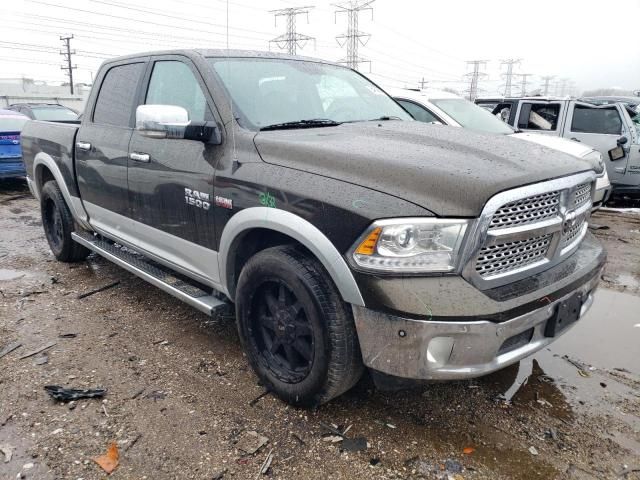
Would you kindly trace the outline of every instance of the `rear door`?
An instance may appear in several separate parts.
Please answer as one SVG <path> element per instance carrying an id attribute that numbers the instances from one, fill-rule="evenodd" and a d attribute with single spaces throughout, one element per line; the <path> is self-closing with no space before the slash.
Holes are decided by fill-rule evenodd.
<path id="1" fill-rule="evenodd" d="M 561 101 L 529 100 L 520 101 L 516 115 L 517 120 L 517 124 L 511 124 L 516 128 L 526 132 L 550 135 L 561 136 L 562 126 L 565 113 L 565 102 Z"/>
<path id="2" fill-rule="evenodd" d="M 129 144 L 133 130 L 134 112 L 146 64 L 143 59 L 107 65 L 98 80 L 99 89 L 91 110 L 87 115 L 76 136 L 75 153 L 76 172 L 80 194 L 92 225 L 110 234 L 127 228 L 123 218 L 130 216 L 129 207 L 127 173 Z"/>
<path id="3" fill-rule="evenodd" d="M 618 105 L 616 104 L 597 106 L 579 102 L 572 102 L 569 110 L 564 137 L 582 142 L 600 151 L 607 166 L 608 174 L 612 183 L 622 183 L 627 171 L 629 156 L 629 144 L 631 140 L 630 133 L 624 121 Z M 617 140 L 626 135 L 628 142 L 624 149 L 624 157 L 611 162 L 608 152 L 617 147 Z"/>
<path id="4" fill-rule="evenodd" d="M 147 250 L 156 252 L 162 257 L 189 274 L 194 274 L 207 284 L 209 280 L 218 282 L 217 265 L 211 255 L 216 249 L 213 182 L 215 169 L 218 160 L 222 155 L 222 146 L 209 144 L 194 140 L 149 138 L 134 130 L 129 149 L 128 173 L 129 195 L 132 217 L 140 226 L 137 231 L 141 246 Z M 141 104 L 180 106 L 188 111 L 190 121 L 220 121 L 214 116 L 215 108 L 200 74 L 190 60 L 183 56 L 169 55 L 154 58 L 148 72 Z"/>

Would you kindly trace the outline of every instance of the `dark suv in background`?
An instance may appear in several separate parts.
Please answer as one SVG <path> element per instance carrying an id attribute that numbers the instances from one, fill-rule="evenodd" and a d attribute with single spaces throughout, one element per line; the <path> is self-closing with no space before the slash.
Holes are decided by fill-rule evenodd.
<path id="1" fill-rule="evenodd" d="M 59 104 L 39 103 L 20 103 L 10 105 L 7 109 L 19 112 L 33 120 L 52 121 L 66 123 L 74 123 L 78 121 L 78 113 L 74 110 Z"/>

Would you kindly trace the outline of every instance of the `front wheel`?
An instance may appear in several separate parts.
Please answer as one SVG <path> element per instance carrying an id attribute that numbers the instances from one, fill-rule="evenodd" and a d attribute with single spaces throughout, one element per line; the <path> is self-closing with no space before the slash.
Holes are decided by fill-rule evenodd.
<path id="1" fill-rule="evenodd" d="M 236 311 L 240 338 L 251 365 L 265 386 L 286 402 L 301 406 L 315 406 L 326 402 L 350 389 L 359 379 L 364 369 L 352 315 L 348 305 L 343 302 L 333 283 L 320 263 L 294 246 L 278 246 L 261 251 L 248 261 L 241 273 L 236 294 Z"/>
<path id="2" fill-rule="evenodd" d="M 64 262 L 77 262 L 83 260 L 89 255 L 90 251 L 85 247 L 79 244 L 72 239 L 71 234 L 75 229 L 75 222 L 56 181 L 51 180 L 45 183 L 42 189 L 40 197 L 42 221 L 46 238 L 53 253 L 57 260 Z"/>

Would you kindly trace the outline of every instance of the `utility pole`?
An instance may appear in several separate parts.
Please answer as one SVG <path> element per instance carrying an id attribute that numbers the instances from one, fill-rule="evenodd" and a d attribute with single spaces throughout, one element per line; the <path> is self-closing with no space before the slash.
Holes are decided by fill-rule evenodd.
<path id="1" fill-rule="evenodd" d="M 357 70 L 361 63 L 368 63 L 371 68 L 371 62 L 359 56 L 358 51 L 360 45 L 365 46 L 372 35 L 359 31 L 359 16 L 360 12 L 370 10 L 373 18 L 373 9 L 370 5 L 376 0 L 350 0 L 340 4 L 333 4 L 337 9 L 334 13 L 334 21 L 337 21 L 337 15 L 340 13 L 346 13 L 348 18 L 348 23 L 347 32 L 336 37 L 337 43 L 343 48 L 346 44 L 347 56 L 338 62 Z"/>
<path id="2" fill-rule="evenodd" d="M 424 79 L 426 78 L 422 77 L 422 80 L 418 82 L 420 85 L 420 89 L 423 90 L 427 87 L 426 86 L 429 82 Z"/>
<path id="3" fill-rule="evenodd" d="M 467 65 L 472 65 L 473 71 L 464 75 L 470 78 L 470 84 L 468 92 L 468 100 L 473 101 L 477 98 L 479 89 L 478 84 L 481 77 L 486 77 L 486 74 L 480 72 L 480 67 L 486 65 L 488 61 L 486 60 L 473 60 L 467 61 Z"/>
<path id="4" fill-rule="evenodd" d="M 296 19 L 298 15 L 307 15 L 307 23 L 309 23 L 308 15 L 310 10 L 314 8 L 313 6 L 306 6 L 304 7 L 295 7 L 273 10 L 269 12 L 274 14 L 276 27 L 278 17 L 282 16 L 286 17 L 287 25 L 287 29 L 286 33 L 277 37 L 268 43 L 276 43 L 280 49 L 287 49 L 287 53 L 291 55 L 296 55 L 297 48 L 303 48 L 305 43 L 310 40 L 315 40 L 315 38 L 305 35 L 296 33 Z"/>
<path id="5" fill-rule="evenodd" d="M 551 80 L 555 78 L 555 76 L 551 75 L 549 76 L 545 76 L 541 77 L 544 83 L 543 88 L 543 95 L 546 96 L 548 95 Z"/>
<path id="6" fill-rule="evenodd" d="M 561 97 L 565 96 L 567 89 L 568 83 L 570 79 L 568 78 L 563 78 L 561 79 L 560 80 L 560 95 Z"/>
<path id="7" fill-rule="evenodd" d="M 76 53 L 75 49 L 72 51 L 70 47 L 70 41 L 75 37 L 72 35 L 65 37 L 61 36 L 60 39 L 63 43 L 63 47 L 65 47 L 65 50 L 60 51 L 60 53 L 66 61 L 66 65 L 61 65 L 61 70 L 66 70 L 69 78 L 70 86 L 70 94 L 73 95 L 74 91 L 73 70 L 77 68 L 77 66 L 72 64 L 72 55 Z"/>
<path id="8" fill-rule="evenodd" d="M 521 98 L 526 96 L 527 89 L 526 91 L 527 83 L 527 77 L 531 77 L 533 75 L 531 74 L 526 74 L 522 73 L 524 74 L 516 74 L 521 77 L 521 90 L 520 94 Z"/>
<path id="9" fill-rule="evenodd" d="M 502 75 L 505 79 L 504 92 L 504 97 L 510 97 L 511 95 L 512 83 L 514 74 L 513 71 L 513 67 L 521 62 L 521 59 L 507 59 L 501 61 L 501 65 L 507 65 L 507 73 Z"/>

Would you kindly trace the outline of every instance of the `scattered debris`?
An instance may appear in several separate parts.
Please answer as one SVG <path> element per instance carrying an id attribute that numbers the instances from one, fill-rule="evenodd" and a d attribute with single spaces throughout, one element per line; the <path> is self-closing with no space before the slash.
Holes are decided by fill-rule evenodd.
<path id="1" fill-rule="evenodd" d="M 261 435 L 254 431 L 246 431 L 241 437 L 236 444 L 237 448 L 242 451 L 249 455 L 256 453 L 260 449 L 270 441 L 267 437 Z"/>
<path id="2" fill-rule="evenodd" d="M 476 451 L 474 447 L 466 447 L 464 448 L 463 449 L 463 453 L 467 455 L 469 455 Z"/>
<path id="3" fill-rule="evenodd" d="M 463 467 L 461 463 L 455 460 L 451 459 L 447 459 L 444 464 L 444 467 L 447 472 L 452 473 L 460 473 L 463 471 Z"/>
<path id="4" fill-rule="evenodd" d="M 115 442 L 112 442 L 108 448 L 106 454 L 100 456 L 93 459 L 107 474 L 111 474 L 117 467 L 119 463 L 119 453 L 117 445 Z"/>
<path id="5" fill-rule="evenodd" d="M 369 462 L 371 466 L 375 466 L 379 464 L 380 464 L 380 459 L 376 457 L 372 457 Z"/>
<path id="6" fill-rule="evenodd" d="M 102 397 L 106 394 L 106 389 L 88 389 L 84 390 L 80 389 L 69 389 L 55 385 L 46 385 L 44 388 L 50 396 L 56 400 L 64 402 L 86 398 L 97 398 Z"/>
<path id="7" fill-rule="evenodd" d="M 77 296 L 77 299 L 83 299 L 90 296 L 104 291 L 119 285 L 121 281 L 117 280 L 119 281 L 116 281 L 98 288 L 84 293 Z"/>
<path id="8" fill-rule="evenodd" d="M 107 412 L 106 407 L 103 403 L 102 405 L 102 409 L 106 417 L 109 417 L 109 414 Z"/>
<path id="9" fill-rule="evenodd" d="M 257 476 L 256 474 L 256 478 L 259 478 L 260 475 L 266 475 L 272 463 L 274 457 L 273 453 L 273 449 L 271 449 L 268 454 L 265 460 L 261 466 Z"/>
<path id="10" fill-rule="evenodd" d="M 162 400 L 166 398 L 166 393 L 162 391 L 152 391 L 143 398 L 152 399 L 154 400 L 155 403 L 158 400 Z"/>
<path id="11" fill-rule="evenodd" d="M 222 480 L 227 470 L 225 467 L 224 469 L 214 472 L 213 477 L 212 475 L 211 480 Z"/>
<path id="12" fill-rule="evenodd" d="M 544 434 L 553 440 L 557 440 L 558 437 L 556 429 L 555 429 L 552 427 L 550 427 Z"/>
<path id="13" fill-rule="evenodd" d="M 604 382 L 600 382 L 600 386 L 603 388 L 607 388 L 607 384 Z"/>
<path id="14" fill-rule="evenodd" d="M 134 392 L 132 394 L 129 398 L 132 400 L 135 399 L 143 393 L 144 393 L 145 389 L 146 388 L 142 388 L 138 390 L 137 390 Z"/>
<path id="15" fill-rule="evenodd" d="M 0 421 L 0 427 L 2 427 L 6 425 L 13 417 L 13 414 L 8 414 L 4 419 Z"/>
<path id="16" fill-rule="evenodd" d="M 336 435 L 329 435 L 322 438 L 322 441 L 326 442 L 337 443 L 342 441 L 345 440 L 342 436 Z"/>
<path id="17" fill-rule="evenodd" d="M 293 437 L 302 445 L 306 445 L 306 442 L 297 434 L 293 432 L 290 432 Z"/>
<path id="18" fill-rule="evenodd" d="M 48 355 L 45 353 L 43 353 L 43 354 L 35 358 L 35 365 L 40 366 L 48 363 L 49 359 Z"/>
<path id="19" fill-rule="evenodd" d="M 528 450 L 532 455 L 537 456 L 539 454 L 537 450 L 534 446 L 530 446 Z"/>
<path id="20" fill-rule="evenodd" d="M 127 444 L 123 450 L 125 452 L 129 451 L 142 437 L 142 434 L 138 433 L 129 444 Z"/>
<path id="21" fill-rule="evenodd" d="M 27 353 L 19 358 L 21 360 L 33 356 L 46 350 L 56 345 L 58 343 L 56 342 L 49 342 L 49 343 L 32 351 Z"/>
<path id="22" fill-rule="evenodd" d="M 59 335 L 59 338 L 66 338 L 64 339 L 76 338 L 77 336 L 77 334 L 75 333 L 64 333 Z"/>
<path id="23" fill-rule="evenodd" d="M 3 348 L 0 351 L 0 358 L 4 357 L 23 345 L 19 342 L 14 342 L 7 345 Z"/>
<path id="24" fill-rule="evenodd" d="M 593 223 L 590 223 L 588 227 L 592 230 L 609 230 L 610 228 L 610 227 L 606 225 L 602 225 Z"/>
<path id="25" fill-rule="evenodd" d="M 4 444 L 0 445 L 0 451 L 4 456 L 4 463 L 8 463 L 11 461 L 15 447 L 12 446 L 7 444 Z"/>
<path id="26" fill-rule="evenodd" d="M 344 436 L 344 432 L 342 432 L 336 428 L 321 421 L 319 421 L 319 425 L 324 428 L 330 432 L 334 434 L 342 437 Z"/>
<path id="27" fill-rule="evenodd" d="M 344 438 L 341 445 L 341 450 L 344 451 L 353 452 L 365 450 L 368 448 L 367 438 L 363 437 L 357 437 L 355 438 Z"/>
<path id="28" fill-rule="evenodd" d="M 253 406 L 257 404 L 261 399 L 270 393 L 271 392 L 267 389 L 255 398 L 249 402 L 249 406 Z"/>
<path id="29" fill-rule="evenodd" d="M 395 429 L 397 428 L 394 424 L 388 423 L 386 425 L 388 428 Z"/>

